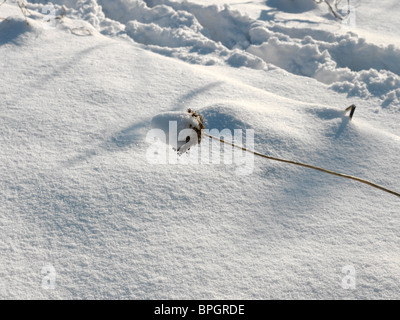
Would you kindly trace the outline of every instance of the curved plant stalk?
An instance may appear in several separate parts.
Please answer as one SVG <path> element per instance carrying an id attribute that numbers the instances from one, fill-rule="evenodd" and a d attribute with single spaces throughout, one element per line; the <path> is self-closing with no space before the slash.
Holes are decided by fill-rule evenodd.
<path id="1" fill-rule="evenodd" d="M 28 23 L 27 18 L 27 14 L 31 14 L 27 7 L 27 4 L 22 0 L 11 0 L 13 1 L 17 4 L 25 18 L 27 25 Z M 4 4 L 7 0 L 4 0 L 1 4 L 0 2 L 0 6 Z M 0 18 L 4 20 L 7 18 Z"/>
<path id="2" fill-rule="evenodd" d="M 391 194 L 400 197 L 400 193 L 379 185 L 364 179 L 341 173 L 319 167 L 301 162 L 284 159 L 279 158 L 266 155 L 246 148 L 242 146 L 237 145 L 231 142 L 228 142 L 220 138 L 210 135 L 206 133 L 202 129 L 202 135 L 209 137 L 209 138 L 231 146 L 253 154 L 260 157 L 267 159 L 284 163 L 303 167 L 315 170 L 336 176 L 356 181 L 365 184 L 369 186 Z M 354 104 L 346 108 L 345 112 L 350 111 L 350 120 L 352 119 L 356 107 Z"/>
<path id="3" fill-rule="evenodd" d="M 345 14 L 341 14 L 340 11 L 341 11 L 338 7 L 341 1 L 342 0 L 334 0 L 333 3 L 332 3 L 327 0 L 314 0 L 314 2 L 318 4 L 325 3 L 328 7 L 332 14 L 336 19 L 342 20 L 346 18 L 350 13 L 350 0 L 347 0 L 347 13 Z"/>

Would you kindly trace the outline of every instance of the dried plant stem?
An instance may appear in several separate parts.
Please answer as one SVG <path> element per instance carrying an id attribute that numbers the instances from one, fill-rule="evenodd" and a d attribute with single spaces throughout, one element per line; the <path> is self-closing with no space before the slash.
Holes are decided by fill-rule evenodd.
<path id="1" fill-rule="evenodd" d="M 213 136 L 203 132 L 203 135 L 220 142 L 242 150 L 246 152 L 249 152 L 257 156 L 271 160 L 299 166 L 320 171 L 329 174 L 344 178 L 353 180 L 370 186 L 379 189 L 383 191 L 394 195 L 400 198 L 400 193 L 394 191 L 363 179 L 345 174 L 340 173 L 312 165 L 307 164 L 295 161 L 283 159 L 265 155 L 255 151 L 249 150 L 242 146 L 235 145 L 235 144 Z"/>
<path id="2" fill-rule="evenodd" d="M 336 18 L 340 20 L 344 20 L 343 19 L 340 15 L 336 13 L 332 6 L 329 2 L 325 0 L 324 2 L 327 4 L 330 10 L 334 16 Z"/>
<path id="3" fill-rule="evenodd" d="M 338 6 L 341 1 L 342 0 L 335 0 L 333 5 L 327 0 L 314 0 L 316 4 L 325 3 L 329 8 L 329 9 L 334 17 L 337 19 L 342 20 L 347 17 L 350 13 L 350 0 L 347 0 L 347 7 L 348 9 L 346 14 L 344 15 L 343 15 L 339 13 L 340 9 L 339 10 Z"/>
<path id="4" fill-rule="evenodd" d="M 28 10 L 28 9 L 26 4 L 21 0 L 13 0 L 18 6 L 20 9 L 25 18 L 27 24 L 29 25 L 27 18 L 27 13 L 30 14 L 32 13 Z M 1 6 L 8 0 L 4 0 L 4 1 L 0 3 L 0 7 Z M 5 20 L 7 20 L 7 18 L 0 18 L 0 19 Z"/>

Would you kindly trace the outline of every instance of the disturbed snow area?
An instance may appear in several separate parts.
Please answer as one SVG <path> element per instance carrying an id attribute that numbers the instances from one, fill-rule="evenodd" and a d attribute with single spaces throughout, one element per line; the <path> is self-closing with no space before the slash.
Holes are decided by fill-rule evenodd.
<path id="1" fill-rule="evenodd" d="M 233 153 L 206 138 L 179 156 L 168 143 L 156 143 L 148 137 L 153 128 L 164 129 L 170 119 L 184 126 L 197 124 L 186 114 L 188 107 L 202 115 L 206 129 L 244 133 L 240 142 L 246 146 L 254 132 L 254 149 L 265 154 L 295 160 L 362 177 L 399 191 L 400 48 L 396 38 L 398 1 L 384 0 L 378 8 L 372 1 L 353 2 L 356 21 L 337 22 L 325 8 L 310 1 L 260 1 L 86 0 L 55 0 L 52 7 L 45 1 L 28 1 L 28 25 L 18 7 L 9 0 L 0 7 L 0 35 L 1 101 L 0 112 L 0 297 L 26 299 L 293 299 L 369 299 L 398 298 L 400 274 L 398 259 L 399 201 L 396 197 L 357 183 L 239 153 Z M 352 122 L 345 114 L 344 109 L 353 103 L 358 105 Z M 148 156 L 165 155 L 163 164 Z"/>
<path id="2" fill-rule="evenodd" d="M 400 69 L 399 65 L 400 51 L 393 43 L 384 45 L 368 41 L 357 34 L 352 26 L 356 26 L 358 12 L 368 11 L 374 4 L 366 4 L 362 6 L 358 1 L 353 1 L 348 21 L 332 22 L 329 11 L 323 12 L 321 6 L 311 0 L 298 2 L 292 0 L 278 1 L 267 1 L 257 20 L 234 9 L 235 7 L 199 4 L 186 1 L 163 0 L 139 1 L 75 1 L 66 2 L 71 8 L 66 11 L 87 20 L 103 34 L 111 35 L 124 34 L 152 51 L 168 56 L 176 57 L 188 62 L 207 65 L 226 64 L 235 67 L 247 67 L 257 69 L 267 69 L 269 65 L 277 66 L 294 74 L 313 78 L 329 86 L 329 88 L 348 95 L 366 98 L 379 97 L 382 107 L 398 106 L 400 97 Z M 276 22 L 274 18 L 279 10 L 288 11 L 291 18 L 287 18 L 292 24 Z M 312 13 L 315 21 L 324 21 L 318 16 L 322 15 L 335 26 L 327 27 L 322 23 L 322 28 L 313 27 Z M 294 16 L 298 17 L 305 13 L 308 20 L 293 24 Z M 340 25 L 340 32 L 334 32 Z M 65 1 L 55 1 L 61 5 Z M 42 3 L 47 1 L 31 1 Z M 389 1 L 396 7 L 395 2 Z"/>

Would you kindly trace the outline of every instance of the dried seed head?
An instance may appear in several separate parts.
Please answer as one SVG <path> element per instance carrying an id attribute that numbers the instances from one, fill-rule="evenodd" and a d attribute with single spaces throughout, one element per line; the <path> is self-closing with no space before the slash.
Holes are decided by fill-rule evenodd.
<path id="1" fill-rule="evenodd" d="M 191 125 L 188 127 L 193 128 L 193 130 L 197 133 L 198 139 L 198 143 L 200 144 L 202 136 L 202 130 L 206 129 L 205 128 L 203 118 L 202 116 L 194 111 L 190 108 L 188 108 L 188 112 L 194 119 L 195 117 L 197 121 L 196 121 L 198 125 L 197 126 L 193 126 Z"/>

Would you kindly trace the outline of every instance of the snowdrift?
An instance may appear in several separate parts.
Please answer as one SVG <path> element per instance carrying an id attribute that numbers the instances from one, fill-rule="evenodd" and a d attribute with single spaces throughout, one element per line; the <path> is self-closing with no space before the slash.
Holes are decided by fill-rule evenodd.
<path id="1" fill-rule="evenodd" d="M 265 154 L 301 161 L 364 178 L 394 189 L 399 189 L 400 155 L 398 47 L 371 43 L 355 34 L 336 34 L 330 31 L 291 27 L 283 23 L 253 18 L 228 6 L 164 0 L 142 1 L 54 0 L 56 26 L 51 28 L 44 1 L 29 1 L 28 26 L 17 7 L 8 2 L 0 7 L 0 13 L 9 17 L 0 23 L 1 108 L 0 123 L 0 298 L 9 299 L 381 299 L 398 297 L 400 273 L 396 251 L 399 247 L 399 203 L 397 198 L 366 186 L 303 169 L 254 157 L 249 167 L 244 154 L 235 154 L 205 137 L 198 143 L 162 163 L 152 163 L 146 156 L 153 145 L 145 137 L 156 127 L 167 133 L 166 123 L 174 119 L 185 128 L 198 125 L 192 118 L 179 116 L 189 108 L 203 116 L 205 126 L 246 145 L 254 133 L 254 149 Z M 355 270 L 355 287 L 348 287 L 346 280 L 348 269 Z M 354 102 L 358 109 L 350 122 L 345 108 Z"/>
<path id="2" fill-rule="evenodd" d="M 74 0 L 66 1 L 55 1 L 57 11 L 61 11 L 60 5 L 65 5 L 67 15 L 74 15 L 91 23 L 101 33 L 114 36 L 123 34 L 144 45 L 152 51 L 181 59 L 187 62 L 206 65 L 225 64 L 235 67 L 247 67 L 257 69 L 268 69 L 269 64 L 280 67 L 291 73 L 316 79 L 338 92 L 365 98 L 376 97 L 380 99 L 382 108 L 394 108 L 398 111 L 400 94 L 399 88 L 400 80 L 400 71 L 398 62 L 400 55 L 400 50 L 392 45 L 384 46 L 371 43 L 351 32 L 345 35 L 324 31 L 295 27 L 291 28 L 278 25 L 274 22 L 257 20 L 230 8 L 214 5 L 208 6 L 184 1 L 160 0 L 145 1 L 141 0 L 129 1 L 92 1 Z M 317 6 L 312 0 L 302 3 L 294 1 L 275 2 L 270 1 L 266 4 L 281 11 L 298 13 L 315 10 Z M 31 7 L 38 9 L 43 7 L 48 1 L 30 1 L 42 4 Z"/>

